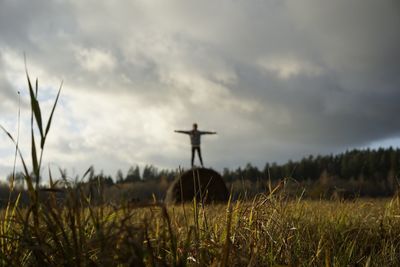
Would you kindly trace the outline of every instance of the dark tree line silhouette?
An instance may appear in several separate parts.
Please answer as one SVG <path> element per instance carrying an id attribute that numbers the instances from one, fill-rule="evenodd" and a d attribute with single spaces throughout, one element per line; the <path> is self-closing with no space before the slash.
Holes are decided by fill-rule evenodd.
<path id="1" fill-rule="evenodd" d="M 225 181 L 230 182 L 243 179 L 252 181 L 269 180 L 275 181 L 284 178 L 289 177 L 299 181 L 315 181 L 321 178 L 321 176 L 327 176 L 339 179 L 348 180 L 352 179 L 354 180 L 377 181 L 387 179 L 388 177 L 399 178 L 400 170 L 400 148 L 385 148 L 374 150 L 369 149 L 361 150 L 354 149 L 338 155 L 312 156 L 305 157 L 298 161 L 289 160 L 286 164 L 266 163 L 262 170 L 248 162 L 244 167 L 239 167 L 233 171 L 224 167 L 222 175 Z M 156 181 L 161 179 L 172 180 L 179 174 L 179 170 L 159 169 L 152 165 L 145 165 L 142 171 L 138 165 L 130 167 L 125 176 L 121 170 L 118 170 L 114 178 L 101 172 L 96 174 L 94 168 L 90 169 L 89 180 L 102 180 L 107 184 L 137 182 Z M 23 177 L 22 173 L 16 173 L 16 183 L 23 183 Z M 7 176 L 7 180 L 11 180 L 12 175 Z"/>
<path id="2" fill-rule="evenodd" d="M 400 160 L 400 148 L 381 148 L 376 150 L 352 150 L 338 155 L 312 156 L 305 157 L 298 161 L 289 161 L 284 164 L 268 163 L 261 169 L 249 163 L 243 167 L 232 170 L 225 168 L 222 173 L 222 177 L 234 195 L 246 195 L 250 197 L 267 190 L 270 182 L 276 185 L 283 179 L 295 182 L 288 186 L 287 190 L 295 193 L 304 188 L 307 196 L 314 198 L 325 197 L 330 198 L 335 195 L 342 196 L 348 194 L 359 196 L 390 196 L 399 192 Z M 169 185 L 177 176 L 186 170 L 177 170 L 159 169 L 152 165 L 145 165 L 142 170 L 138 165 L 132 165 L 125 174 L 119 169 L 115 176 L 105 175 L 101 170 L 98 174 L 92 167 L 84 180 L 78 179 L 81 183 L 86 183 L 90 186 L 101 184 L 107 188 L 107 196 L 111 199 L 117 199 L 121 198 L 128 199 L 135 197 L 143 200 L 152 198 L 153 194 L 162 199 Z M 14 179 L 14 186 L 23 191 L 24 177 L 22 173 L 17 172 Z M 9 175 L 6 179 L 11 180 L 13 175 Z M 62 176 L 67 177 L 65 171 Z"/>
<path id="3" fill-rule="evenodd" d="M 323 175 L 345 180 L 354 179 L 361 179 L 369 181 L 386 179 L 391 176 L 397 178 L 399 174 L 400 160 L 400 149 L 387 148 L 387 149 L 381 148 L 377 150 L 366 149 L 368 150 L 359 150 L 355 149 L 338 155 L 316 156 L 311 155 L 295 162 L 291 160 L 284 164 L 280 165 L 273 163 L 267 163 L 262 171 L 249 163 L 243 168 L 240 167 L 233 171 L 224 168 L 223 175 L 225 180 L 230 181 L 240 179 L 246 179 L 254 181 L 268 179 L 275 180 L 287 177 L 293 178 L 299 181 L 309 180 L 313 181 L 317 180 Z"/>
<path id="4" fill-rule="evenodd" d="M 128 170 L 126 175 L 124 177 L 122 170 L 118 170 L 115 179 L 114 179 L 118 184 L 135 182 L 158 181 L 162 179 L 165 179 L 169 181 L 173 180 L 177 175 L 178 171 L 171 170 L 165 169 L 159 170 L 155 166 L 151 165 L 145 165 L 142 172 L 138 165 L 134 166 L 131 166 Z"/>
<path id="5" fill-rule="evenodd" d="M 243 179 L 252 181 L 269 180 L 275 181 L 284 178 L 289 177 L 299 181 L 315 181 L 321 178 L 321 176 L 326 176 L 344 180 L 355 180 L 376 181 L 388 179 L 387 177 L 398 178 L 400 171 L 400 149 L 389 148 L 382 148 L 375 150 L 368 149 L 364 150 L 354 149 L 337 155 L 315 156 L 311 156 L 305 157 L 298 161 L 289 160 L 286 164 L 266 163 L 262 170 L 250 163 L 243 167 L 239 167 L 233 171 L 225 167 L 222 174 L 225 181 L 230 182 Z M 117 183 L 156 181 L 162 179 L 172 180 L 180 172 L 177 170 L 158 169 L 152 165 L 146 165 L 141 172 L 138 165 L 129 168 L 125 176 L 120 169 L 113 180 Z"/>

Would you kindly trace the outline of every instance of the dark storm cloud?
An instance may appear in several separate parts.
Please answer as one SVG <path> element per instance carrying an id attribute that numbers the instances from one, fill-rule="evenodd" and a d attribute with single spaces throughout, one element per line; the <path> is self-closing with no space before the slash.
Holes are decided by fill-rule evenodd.
<path id="1" fill-rule="evenodd" d="M 205 145 L 209 144 L 209 160 L 220 166 L 233 166 L 249 160 L 261 165 L 266 161 L 282 161 L 308 154 L 338 152 L 349 147 L 357 147 L 400 135 L 400 124 L 396 116 L 400 111 L 397 101 L 400 96 L 400 30 L 400 5 L 398 1 L 347 0 L 325 1 L 310 0 L 232 1 L 124 1 L 120 3 L 108 1 L 0 1 L 0 52 L 7 55 L 7 61 L 0 61 L 0 97 L 15 102 L 15 81 L 9 81 L 11 69 L 15 78 L 18 68 L 11 68 L 13 63 L 23 60 L 23 52 L 27 53 L 28 65 L 50 79 L 66 81 L 64 120 L 60 124 L 69 129 L 82 131 L 83 138 L 58 131 L 60 147 L 85 147 L 95 158 L 119 158 L 114 163 L 110 161 L 108 165 L 152 161 L 163 166 L 175 166 L 185 158 L 179 146 L 184 141 L 171 133 L 172 128 L 189 127 L 194 120 L 202 127 L 219 131 L 221 135 L 205 140 Z M 119 153 L 111 152 L 116 135 L 122 143 L 118 148 Z"/>
<path id="2" fill-rule="evenodd" d="M 67 1 L 49 1 L 45 0 L 31 1 L 23 1 L 19 0 L 13 1 L 6 0 L 0 2 L 0 30 L 1 34 L 0 45 L 13 48 L 29 54 L 31 53 L 33 57 L 52 45 L 41 47 L 45 40 L 52 41 L 50 37 L 61 36 L 73 33 L 75 22 L 72 16 L 70 6 Z"/>
<path id="3" fill-rule="evenodd" d="M 399 4 L 394 1 L 377 2 L 373 1 L 337 1 L 326 3 L 315 1 L 288 1 L 286 6 L 290 12 L 283 11 L 283 16 L 290 16 L 290 22 L 281 27 L 278 23 L 270 35 L 268 31 L 261 31 L 254 38 L 264 38 L 265 43 L 282 43 L 281 48 L 259 42 L 258 56 L 271 56 L 293 59 L 295 62 L 284 62 L 274 70 L 274 66 L 267 65 L 269 72 L 262 74 L 253 66 L 239 63 L 237 67 L 239 75 L 235 92 L 240 95 L 257 97 L 264 105 L 264 111 L 252 115 L 254 120 L 269 126 L 265 137 L 284 139 L 297 144 L 306 144 L 317 146 L 316 150 L 325 148 L 350 147 L 367 144 L 375 140 L 398 136 L 400 132 L 400 123 L 393 118 L 400 112 L 400 106 L 395 103 L 400 95 L 400 82 L 399 78 L 400 62 L 397 49 L 400 45 L 400 32 L 395 25 L 400 25 Z M 284 69 L 286 63 L 288 70 L 278 77 L 280 67 Z M 312 62 L 314 66 L 308 66 L 303 63 Z M 266 18 L 263 24 L 269 23 Z M 275 116 L 268 116 L 269 112 Z M 299 64 L 296 68 L 296 59 Z"/>
<path id="4" fill-rule="evenodd" d="M 374 140 L 382 139 L 399 135 L 400 131 L 400 123 L 394 118 L 400 111 L 400 106 L 395 103 L 400 96 L 400 81 L 399 77 L 400 63 L 400 54 L 395 51 L 400 45 L 400 32 L 396 25 L 400 25 L 400 3 L 396 1 L 385 1 L 381 2 L 371 1 L 334 1 L 327 3 L 316 1 L 305 1 L 305 5 L 301 6 L 300 2 L 292 1 L 289 5 L 293 4 L 294 20 L 303 33 L 308 36 L 310 41 L 319 53 L 318 61 L 323 63 L 325 75 L 314 79 L 311 83 L 295 80 L 293 85 L 288 87 L 296 87 L 299 91 L 292 97 L 304 105 L 296 105 L 293 114 L 303 120 L 295 120 L 300 129 L 310 129 L 316 134 L 310 133 L 312 139 L 324 141 L 328 144 L 349 146 L 368 143 Z M 301 127 L 301 123 L 305 123 L 305 127 Z M 315 112 L 309 114 L 310 109 Z"/>
<path id="5" fill-rule="evenodd" d="M 252 115 L 253 119 L 269 125 L 268 130 L 276 139 L 283 138 L 297 142 L 312 144 L 318 144 L 322 146 L 354 146 L 367 143 L 373 140 L 381 139 L 394 136 L 399 134 L 400 125 L 394 118 L 400 111 L 397 101 L 400 95 L 400 90 L 392 89 L 384 89 L 384 84 L 377 88 L 371 83 L 362 88 L 343 87 L 337 79 L 329 73 L 316 78 L 302 77 L 290 78 L 286 80 L 279 80 L 271 76 L 261 79 L 251 74 L 246 73 L 247 78 L 242 79 L 241 88 L 253 88 L 255 96 L 262 100 L 265 110 Z M 272 119 L 268 114 L 274 114 Z M 393 76 L 393 80 L 398 78 Z"/>

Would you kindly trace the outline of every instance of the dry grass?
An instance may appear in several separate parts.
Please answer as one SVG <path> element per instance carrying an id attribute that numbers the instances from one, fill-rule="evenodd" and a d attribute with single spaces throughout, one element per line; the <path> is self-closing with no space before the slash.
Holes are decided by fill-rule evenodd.
<path id="1" fill-rule="evenodd" d="M 39 205 L 38 214 L 39 227 L 35 226 L 34 218 L 29 218 L 30 209 L 17 209 L 14 215 L 8 215 L 1 225 L 10 227 L 1 236 L 2 245 L 1 256 L 3 264 L 18 266 L 44 265 L 49 266 L 69 265 L 76 266 L 228 266 L 377 266 L 398 266 L 400 262 L 398 255 L 400 251 L 400 199 L 386 200 L 358 200 L 354 202 L 287 200 L 278 195 L 262 194 L 252 202 L 239 202 L 205 206 L 190 204 L 166 207 L 162 204 L 151 204 L 144 206 L 127 206 L 112 207 L 106 204 L 92 206 L 89 201 L 80 199 L 75 195 L 77 191 L 73 190 L 69 199 L 62 207 L 53 204 Z"/>

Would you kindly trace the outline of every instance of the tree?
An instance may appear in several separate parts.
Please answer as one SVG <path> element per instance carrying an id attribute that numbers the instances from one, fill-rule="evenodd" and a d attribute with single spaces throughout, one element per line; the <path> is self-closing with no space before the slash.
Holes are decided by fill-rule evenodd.
<path id="1" fill-rule="evenodd" d="M 244 170 L 244 178 L 248 180 L 255 181 L 260 178 L 261 178 L 261 174 L 257 167 L 252 165 L 251 163 L 247 163 L 247 164 Z"/>
<path id="2" fill-rule="evenodd" d="M 116 178 L 116 182 L 118 183 L 122 183 L 124 180 L 123 174 L 121 170 L 120 169 L 117 171 Z"/>
<path id="3" fill-rule="evenodd" d="M 125 179 L 125 182 L 136 182 L 141 181 L 140 171 L 139 166 L 136 165 L 135 169 L 133 166 L 130 167 L 127 173 L 127 175 Z"/>
<path id="4" fill-rule="evenodd" d="M 115 183 L 114 182 L 111 176 L 104 175 L 103 171 L 101 171 L 100 174 L 95 174 L 91 177 L 89 178 L 89 182 L 100 184 L 107 186 L 111 186 Z"/>
<path id="5" fill-rule="evenodd" d="M 223 173 L 222 178 L 225 180 L 223 181 L 229 182 L 227 181 L 232 181 L 232 175 L 229 169 L 225 167 L 223 170 Z"/>
<path id="6" fill-rule="evenodd" d="M 152 165 L 146 165 L 144 168 L 142 177 L 144 181 L 150 180 L 154 180 L 158 179 L 158 170 Z"/>

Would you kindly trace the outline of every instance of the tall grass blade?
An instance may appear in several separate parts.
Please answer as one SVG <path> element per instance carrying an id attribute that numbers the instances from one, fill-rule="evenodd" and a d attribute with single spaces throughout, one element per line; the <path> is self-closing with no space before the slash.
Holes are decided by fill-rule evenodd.
<path id="1" fill-rule="evenodd" d="M 222 257 L 220 266 L 224 267 L 228 266 L 229 257 L 231 244 L 231 240 L 230 237 L 231 233 L 232 215 L 231 194 L 230 196 L 227 204 L 226 215 L 225 235 L 225 239 L 224 244 L 222 248 L 223 249 L 222 253 Z"/>
<path id="2" fill-rule="evenodd" d="M 26 73 L 27 77 L 30 95 L 31 104 L 31 108 L 34 115 L 42 140 L 44 136 L 43 132 L 42 121 L 40 106 L 33 90 L 32 86 L 28 73 Z"/>
<path id="3" fill-rule="evenodd" d="M 35 141 L 33 129 L 31 131 L 31 153 L 33 169 L 34 174 L 36 178 L 36 180 L 38 180 L 39 174 L 39 166 L 37 157 Z"/>
<path id="4" fill-rule="evenodd" d="M 15 145 L 16 145 L 16 143 L 14 139 L 10 133 L 1 125 L 0 126 L 0 127 L 5 134 L 10 138 Z"/>
<path id="5" fill-rule="evenodd" d="M 33 187 L 32 181 L 26 164 L 21 152 L 16 142 L 10 133 L 1 125 L 0 126 L 0 127 L 15 145 L 21 160 L 23 166 L 25 177 L 25 178 L 28 188 L 29 191 L 34 190 Z"/>
<path id="6" fill-rule="evenodd" d="M 93 172 L 93 167 L 92 166 L 88 168 L 82 177 L 82 179 L 83 179 L 92 172 Z"/>
<path id="7" fill-rule="evenodd" d="M 17 128 L 17 137 L 13 164 L 12 179 L 10 187 L 9 202 L 10 202 L 11 195 L 13 191 L 14 187 L 15 178 L 16 170 L 16 163 L 18 155 L 19 138 L 20 134 L 20 118 L 21 110 L 20 93 L 18 90 L 18 110 L 17 123 L 18 121 Z"/>
<path id="8" fill-rule="evenodd" d="M 50 188 L 54 188 L 55 186 L 54 182 L 53 181 L 51 170 L 49 167 L 49 182 Z"/>
<path id="9" fill-rule="evenodd" d="M 35 85 L 35 97 L 37 100 L 38 94 L 38 78 L 36 78 Z"/>
<path id="10" fill-rule="evenodd" d="M 53 116 L 56 106 L 57 105 L 60 94 L 63 84 L 63 82 L 62 81 L 56 97 L 54 104 L 52 108 L 52 110 L 49 117 L 45 131 L 45 136 L 47 136 L 48 132 L 49 132 Z"/>

